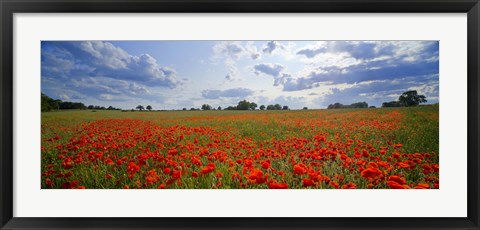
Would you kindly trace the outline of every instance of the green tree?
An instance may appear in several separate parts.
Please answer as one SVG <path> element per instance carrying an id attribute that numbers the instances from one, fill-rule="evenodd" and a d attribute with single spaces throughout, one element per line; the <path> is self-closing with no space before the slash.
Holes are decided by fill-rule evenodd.
<path id="1" fill-rule="evenodd" d="M 416 106 L 420 104 L 418 103 L 423 103 L 427 102 L 426 97 L 423 95 L 419 95 L 416 90 L 412 90 L 404 92 L 401 96 L 400 96 L 398 100 L 401 105 L 406 106 Z"/>
<path id="2" fill-rule="evenodd" d="M 397 101 L 391 101 L 389 102 L 384 102 L 382 103 L 382 107 L 400 107 L 403 105 L 401 104 Z"/>
<path id="3" fill-rule="evenodd" d="M 141 105 L 139 105 L 135 108 L 138 109 L 140 111 L 144 110 L 144 107 Z"/>
<path id="4" fill-rule="evenodd" d="M 251 110 L 255 110 L 256 109 L 258 105 L 256 103 L 252 102 L 251 102 L 249 106 Z"/>
<path id="5" fill-rule="evenodd" d="M 44 112 L 54 110 L 58 110 L 59 108 L 59 100 L 55 100 L 49 97 L 43 93 L 41 93 L 41 111 Z"/>
<path id="6" fill-rule="evenodd" d="M 147 105 L 146 109 L 150 111 L 152 110 L 152 106 L 151 105 Z"/>
<path id="7" fill-rule="evenodd" d="M 261 110 L 265 110 L 266 107 L 264 106 L 266 105 L 262 105 L 258 108 Z"/>
<path id="8" fill-rule="evenodd" d="M 212 110 L 212 106 L 207 104 L 203 104 L 201 108 L 203 110 Z"/>
<path id="9" fill-rule="evenodd" d="M 247 101 L 247 100 L 243 100 L 239 102 L 237 106 L 237 110 L 249 110 L 250 108 L 250 102 Z"/>

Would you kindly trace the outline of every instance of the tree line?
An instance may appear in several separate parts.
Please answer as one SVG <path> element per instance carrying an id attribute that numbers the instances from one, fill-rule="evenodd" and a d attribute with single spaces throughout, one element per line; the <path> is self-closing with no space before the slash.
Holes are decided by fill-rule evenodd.
<path id="1" fill-rule="evenodd" d="M 94 110 L 121 110 L 120 108 L 116 108 L 112 106 L 107 107 L 91 105 L 87 106 L 80 102 L 74 102 L 64 101 L 57 99 L 53 99 L 41 92 L 41 111 L 63 110 L 68 109 L 78 109 L 83 110 L 87 109 Z M 415 106 L 427 102 L 425 95 L 419 95 L 416 90 L 411 90 L 405 92 L 400 95 L 397 101 L 383 102 L 381 107 L 404 107 Z M 263 105 L 258 106 L 255 102 L 250 102 L 246 100 L 242 100 L 236 105 L 229 106 L 222 109 L 224 110 L 256 110 L 257 106 L 261 110 L 290 110 L 289 106 L 277 104 Z M 364 102 L 358 102 L 348 105 L 344 105 L 338 102 L 333 104 L 328 105 L 327 109 L 354 108 L 375 108 L 375 106 L 368 106 L 368 103 Z M 208 104 L 202 104 L 201 110 L 222 110 L 221 106 L 215 108 Z M 151 111 L 153 109 L 151 105 L 143 106 L 139 105 L 135 108 L 140 111 L 147 110 Z M 199 108 L 190 108 L 190 110 L 200 110 Z M 303 107 L 303 110 L 307 110 L 307 107 Z M 187 110 L 185 107 L 181 110 Z"/>
<path id="2" fill-rule="evenodd" d="M 257 107 L 261 110 L 289 110 L 290 108 L 286 105 L 283 106 L 279 104 L 275 104 L 267 105 L 268 106 L 262 105 L 258 106 L 259 105 L 254 102 L 250 102 L 246 100 L 242 100 L 236 105 L 234 105 L 223 108 L 223 110 L 256 110 Z M 204 104 L 201 106 L 201 110 L 215 110 L 216 109 L 214 107 L 208 104 Z M 222 110 L 222 106 L 219 106 L 216 110 Z M 200 110 L 198 109 L 192 108 L 189 110 Z M 185 108 L 181 109 L 184 110 L 188 110 Z M 305 110 L 308 107 L 304 107 Z"/>
<path id="3" fill-rule="evenodd" d="M 384 102 L 382 103 L 382 107 L 405 107 L 416 106 L 420 104 L 421 103 L 425 103 L 427 102 L 426 97 L 427 96 L 421 95 L 420 96 L 416 90 L 411 90 L 403 93 L 399 97 L 397 101 Z"/>
<path id="4" fill-rule="evenodd" d="M 382 103 L 382 107 L 405 107 L 416 106 L 420 104 L 420 103 L 424 103 L 427 102 L 426 97 L 427 96 L 421 95 L 420 96 L 416 90 L 411 90 L 405 92 L 400 95 L 397 101 L 384 102 Z M 344 105 L 340 103 L 336 102 L 338 103 L 331 104 L 327 107 L 328 109 L 351 108 L 375 108 L 375 106 L 368 106 L 368 103 L 364 102 L 359 102 L 348 105 Z"/>
<path id="5" fill-rule="evenodd" d="M 86 107 L 83 103 L 79 102 L 62 101 L 62 100 L 50 98 L 50 97 L 43 93 L 41 93 L 41 110 L 42 112 L 46 112 L 56 110 L 81 109 L 80 110 L 90 109 L 93 110 L 121 110 L 118 108 L 116 108 L 112 106 L 107 107 L 90 105 Z"/>
<path id="6" fill-rule="evenodd" d="M 369 108 L 368 103 L 364 102 L 359 102 L 348 105 L 343 105 L 343 104 L 336 102 L 338 103 L 330 104 L 327 108 L 327 109 L 331 109 L 348 108 Z M 375 108 L 375 106 L 371 106 L 371 108 Z"/>

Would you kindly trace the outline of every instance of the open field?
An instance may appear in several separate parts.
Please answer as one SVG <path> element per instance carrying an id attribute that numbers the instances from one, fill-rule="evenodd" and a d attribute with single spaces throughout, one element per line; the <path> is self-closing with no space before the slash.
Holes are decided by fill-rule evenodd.
<path id="1" fill-rule="evenodd" d="M 379 189 L 400 188 L 439 188 L 439 121 L 438 106 L 420 106 L 405 108 L 309 110 L 293 111 L 187 111 L 135 112 L 78 110 L 42 113 L 42 188 L 172 188 L 196 189 L 205 188 L 237 189 L 298 188 L 330 189 L 335 188 Z"/>

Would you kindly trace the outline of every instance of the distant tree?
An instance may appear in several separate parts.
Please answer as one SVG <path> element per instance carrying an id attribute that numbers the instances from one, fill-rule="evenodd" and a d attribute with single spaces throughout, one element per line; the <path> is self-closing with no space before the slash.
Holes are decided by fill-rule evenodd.
<path id="1" fill-rule="evenodd" d="M 144 107 L 141 105 L 139 105 L 135 108 L 138 109 L 140 111 L 144 110 Z"/>
<path id="2" fill-rule="evenodd" d="M 147 105 L 146 109 L 150 111 L 152 110 L 152 106 L 151 105 Z"/>
<path id="3" fill-rule="evenodd" d="M 303 107 L 303 110 L 308 110 L 308 107 Z"/>
<path id="4" fill-rule="evenodd" d="M 225 110 L 237 110 L 237 107 L 235 106 L 229 106 L 224 109 Z"/>
<path id="5" fill-rule="evenodd" d="M 255 110 L 257 107 L 258 106 L 255 102 L 251 102 L 249 106 L 251 110 Z"/>
<path id="6" fill-rule="evenodd" d="M 49 97 L 45 94 L 41 93 L 41 111 L 44 112 L 54 110 L 58 110 L 59 108 L 59 100 L 55 100 Z"/>
<path id="7" fill-rule="evenodd" d="M 266 107 L 264 106 L 266 105 L 262 105 L 258 108 L 261 110 L 265 110 Z"/>
<path id="8" fill-rule="evenodd" d="M 369 106 L 369 108 L 376 108 L 376 106 Z"/>
<path id="9" fill-rule="evenodd" d="M 289 110 L 289 107 L 285 105 L 285 106 L 282 107 L 282 110 Z"/>
<path id="10" fill-rule="evenodd" d="M 391 101 L 389 102 L 384 102 L 382 103 L 382 107 L 402 107 L 402 104 L 397 101 Z"/>
<path id="11" fill-rule="evenodd" d="M 183 112 L 184 111 L 188 110 L 186 108 L 182 108 Z"/>
<path id="12" fill-rule="evenodd" d="M 87 108 L 83 103 L 77 102 L 72 102 L 64 101 L 66 102 L 61 102 L 59 105 L 59 109 L 87 109 Z"/>
<path id="13" fill-rule="evenodd" d="M 418 103 L 423 103 L 427 102 L 426 97 L 423 95 L 418 95 L 418 94 L 416 90 L 411 90 L 405 92 L 400 96 L 398 100 L 401 105 L 406 106 L 416 106 L 420 104 Z"/>
<path id="14" fill-rule="evenodd" d="M 192 108 L 189 109 L 192 111 L 196 110 L 196 109 L 192 107 Z"/>
<path id="15" fill-rule="evenodd" d="M 250 102 L 246 101 L 247 100 L 243 100 L 239 102 L 237 106 L 237 110 L 249 110 L 250 108 Z"/>
<path id="16" fill-rule="evenodd" d="M 331 104 L 326 108 L 330 109 L 337 109 L 346 107 L 342 104 L 337 102 L 337 103 Z"/>
<path id="17" fill-rule="evenodd" d="M 368 103 L 364 102 L 356 102 L 358 103 L 354 103 L 349 106 L 349 108 L 368 108 Z"/>
<path id="18" fill-rule="evenodd" d="M 112 106 L 110 106 L 106 109 L 109 110 L 114 110 L 116 109 Z"/>
<path id="19" fill-rule="evenodd" d="M 220 106 L 218 106 L 217 110 L 222 110 L 222 107 Z"/>
<path id="20" fill-rule="evenodd" d="M 94 106 L 92 105 L 90 105 L 86 108 L 91 110 L 94 109 Z"/>
<path id="21" fill-rule="evenodd" d="M 207 104 L 203 104 L 201 108 L 203 110 L 212 110 L 212 106 Z"/>
<path id="22" fill-rule="evenodd" d="M 283 107 L 279 104 L 275 104 L 274 106 L 275 110 L 281 110 L 282 108 Z"/>

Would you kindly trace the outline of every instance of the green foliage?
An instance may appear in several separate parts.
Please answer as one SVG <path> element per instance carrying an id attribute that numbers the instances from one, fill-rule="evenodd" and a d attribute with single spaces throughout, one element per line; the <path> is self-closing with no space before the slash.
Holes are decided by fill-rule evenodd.
<path id="1" fill-rule="evenodd" d="M 45 94 L 41 92 L 41 110 L 42 112 L 46 112 L 54 110 L 75 109 L 87 109 L 87 108 L 83 103 L 77 102 L 73 102 L 57 100 L 51 98 Z"/>
<path id="2" fill-rule="evenodd" d="M 212 106 L 207 104 L 203 104 L 201 108 L 203 110 L 212 110 Z"/>
<path id="3" fill-rule="evenodd" d="M 382 103 L 382 107 L 402 107 L 402 103 L 401 105 L 398 101 L 392 101 L 388 102 L 384 102 Z"/>
<path id="4" fill-rule="evenodd" d="M 340 103 L 336 102 L 338 103 L 331 104 L 326 108 L 330 109 L 347 108 L 368 108 L 368 103 L 364 102 L 361 102 L 353 103 L 349 105 L 344 105 Z"/>
<path id="5" fill-rule="evenodd" d="M 42 93 L 41 94 L 41 111 L 44 112 L 48 111 L 57 110 L 59 109 L 59 105 L 58 100 L 55 100 Z"/>
<path id="6" fill-rule="evenodd" d="M 400 104 L 407 107 L 410 106 L 415 106 L 420 104 L 418 103 L 423 103 L 427 102 L 426 97 L 423 95 L 418 95 L 417 91 L 415 90 L 412 90 L 404 92 L 401 96 L 400 96 L 398 100 Z"/>
<path id="7" fill-rule="evenodd" d="M 419 95 L 416 90 L 411 90 L 403 93 L 399 96 L 398 101 L 394 101 L 386 102 L 382 103 L 382 107 L 405 107 L 416 106 L 420 104 L 420 103 L 424 103 L 427 102 L 426 98 L 427 97 L 423 95 Z"/>

